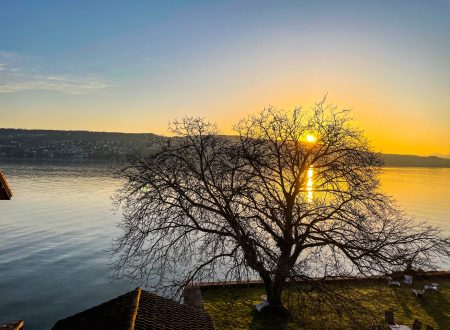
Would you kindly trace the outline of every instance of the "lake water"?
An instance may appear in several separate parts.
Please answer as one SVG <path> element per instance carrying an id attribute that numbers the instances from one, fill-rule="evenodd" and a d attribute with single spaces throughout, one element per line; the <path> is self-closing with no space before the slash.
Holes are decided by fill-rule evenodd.
<path id="1" fill-rule="evenodd" d="M 113 298 L 134 288 L 130 283 L 112 280 L 107 250 L 111 245 L 111 240 L 119 234 L 116 225 L 120 220 L 120 215 L 114 214 L 111 197 L 121 184 L 112 175 L 115 168 L 102 164 L 46 164 L 2 162 L 0 166 L 6 174 L 14 193 L 12 201 L 0 201 L 0 322 L 15 319 L 25 319 L 26 329 L 48 329 L 58 320 Z M 442 227 L 446 234 L 450 236 L 450 169 L 408 168 L 386 168 L 381 178 L 382 187 L 388 194 L 393 195 L 410 214 Z"/>

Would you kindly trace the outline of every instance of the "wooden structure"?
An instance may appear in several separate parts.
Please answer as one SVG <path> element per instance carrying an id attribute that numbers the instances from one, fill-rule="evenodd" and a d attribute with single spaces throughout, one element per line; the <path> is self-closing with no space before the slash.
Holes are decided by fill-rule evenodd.
<path id="1" fill-rule="evenodd" d="M 52 329 L 57 330 L 106 329 L 113 330 L 175 329 L 198 330 L 213 330 L 215 327 L 211 316 L 202 310 L 173 301 L 143 290 L 140 287 L 135 290 L 127 293 L 102 304 L 91 308 L 82 312 L 56 322 Z"/>
<path id="2" fill-rule="evenodd" d="M 0 169 L 0 200 L 10 200 L 12 196 L 12 192 L 8 184 L 4 175 Z"/>

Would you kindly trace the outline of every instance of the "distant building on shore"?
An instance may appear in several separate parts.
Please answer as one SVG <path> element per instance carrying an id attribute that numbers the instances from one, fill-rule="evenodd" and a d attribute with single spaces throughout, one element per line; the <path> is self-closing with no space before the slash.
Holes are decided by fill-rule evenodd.
<path id="1" fill-rule="evenodd" d="M 9 186 L 3 173 L 0 170 L 0 200 L 10 200 L 12 196 L 12 192 Z"/>

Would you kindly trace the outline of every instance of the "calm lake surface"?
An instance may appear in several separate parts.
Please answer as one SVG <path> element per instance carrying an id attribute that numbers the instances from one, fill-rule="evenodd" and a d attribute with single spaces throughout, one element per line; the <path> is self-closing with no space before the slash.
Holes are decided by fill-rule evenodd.
<path id="1" fill-rule="evenodd" d="M 120 219 L 120 215 L 114 214 L 111 198 L 121 183 L 111 175 L 117 167 L 100 164 L 30 163 L 0 161 L 0 166 L 8 177 L 15 196 L 11 201 L 0 201 L 0 322 L 24 318 L 26 329 L 50 329 L 56 320 L 69 316 L 131 290 L 136 286 L 122 281 L 112 281 L 109 265 L 110 260 L 107 251 L 111 246 L 111 241 L 119 232 L 116 226 Z M 442 228 L 450 236 L 450 169 L 412 168 L 386 168 L 381 178 L 383 190 L 395 197 L 403 208 L 419 219 L 426 219 Z"/>

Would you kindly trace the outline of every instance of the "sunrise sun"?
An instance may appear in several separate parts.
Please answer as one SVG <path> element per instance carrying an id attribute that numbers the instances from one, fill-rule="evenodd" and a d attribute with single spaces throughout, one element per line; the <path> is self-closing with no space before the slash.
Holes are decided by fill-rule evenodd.
<path id="1" fill-rule="evenodd" d="M 316 137 L 310 134 L 309 133 L 306 137 L 306 141 L 310 143 L 312 143 L 316 141 Z"/>

